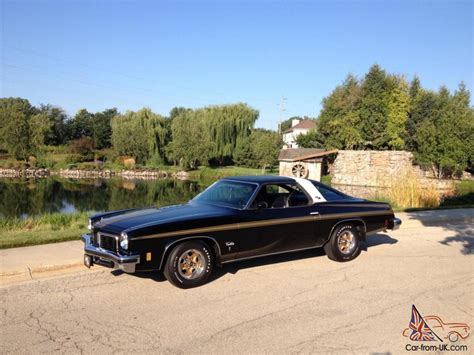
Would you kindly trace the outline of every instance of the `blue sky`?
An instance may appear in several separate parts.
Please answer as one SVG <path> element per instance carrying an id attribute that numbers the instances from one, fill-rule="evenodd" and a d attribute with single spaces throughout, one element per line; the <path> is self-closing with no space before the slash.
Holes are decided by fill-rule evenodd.
<path id="1" fill-rule="evenodd" d="M 92 112 L 115 106 L 122 111 L 147 106 L 165 116 L 173 106 L 200 107 L 212 104 L 246 102 L 261 111 L 257 126 L 275 129 L 280 116 L 279 103 L 282 97 L 286 97 L 284 118 L 296 115 L 317 116 L 321 107 L 321 101 L 350 72 L 358 76 L 364 75 L 372 64 L 377 63 L 390 72 L 406 75 L 408 79 L 417 74 L 425 87 L 436 89 L 443 84 L 453 91 L 462 80 L 472 92 L 473 80 L 473 7 L 470 1 L 199 1 L 13 1 L 1 0 L 1 96 L 17 96 L 29 99 L 32 104 L 49 103 L 63 107 L 71 115 L 84 106 Z"/>

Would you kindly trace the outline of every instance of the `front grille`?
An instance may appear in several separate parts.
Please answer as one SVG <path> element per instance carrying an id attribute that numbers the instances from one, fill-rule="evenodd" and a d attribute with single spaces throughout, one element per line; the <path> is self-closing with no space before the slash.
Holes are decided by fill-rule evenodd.
<path id="1" fill-rule="evenodd" d="M 118 246 L 118 237 L 97 232 L 98 233 L 94 233 L 93 239 L 93 243 L 94 245 L 103 249 L 115 252 L 118 252 L 117 248 Z"/>

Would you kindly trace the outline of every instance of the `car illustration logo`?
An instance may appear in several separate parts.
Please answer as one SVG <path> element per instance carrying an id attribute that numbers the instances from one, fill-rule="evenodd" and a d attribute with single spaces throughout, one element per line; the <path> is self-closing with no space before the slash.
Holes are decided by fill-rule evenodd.
<path id="1" fill-rule="evenodd" d="M 438 340 L 442 342 L 446 341 L 455 342 L 467 339 L 470 334 L 470 328 L 466 323 L 446 322 L 436 315 L 430 315 L 422 317 L 417 308 L 413 304 L 412 309 L 411 317 L 408 328 L 405 328 L 402 333 L 403 336 L 408 337 L 413 341 L 436 341 Z"/>

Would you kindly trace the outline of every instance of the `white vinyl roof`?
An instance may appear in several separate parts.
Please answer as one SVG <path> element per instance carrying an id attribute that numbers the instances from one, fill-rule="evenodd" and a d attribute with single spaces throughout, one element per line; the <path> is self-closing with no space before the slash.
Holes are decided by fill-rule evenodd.
<path id="1" fill-rule="evenodd" d="M 312 182 L 306 179 L 302 178 L 292 178 L 306 191 L 313 201 L 313 203 L 316 203 L 325 202 L 326 200 L 321 194 L 318 189 L 314 186 Z"/>

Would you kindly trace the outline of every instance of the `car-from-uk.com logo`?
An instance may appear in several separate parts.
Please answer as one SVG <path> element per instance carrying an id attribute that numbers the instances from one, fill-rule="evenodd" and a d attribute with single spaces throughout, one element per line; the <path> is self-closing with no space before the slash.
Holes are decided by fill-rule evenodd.
<path id="1" fill-rule="evenodd" d="M 460 343 L 469 337 L 470 333 L 470 328 L 466 323 L 446 322 L 438 316 L 434 315 L 422 316 L 416 307 L 412 305 L 411 317 L 407 328 L 402 331 L 402 335 L 409 338 L 411 342 L 406 344 L 405 350 L 410 351 L 433 351 L 437 352 L 444 351 L 468 351 L 468 346 Z M 429 344 L 422 344 L 426 342 Z"/>

